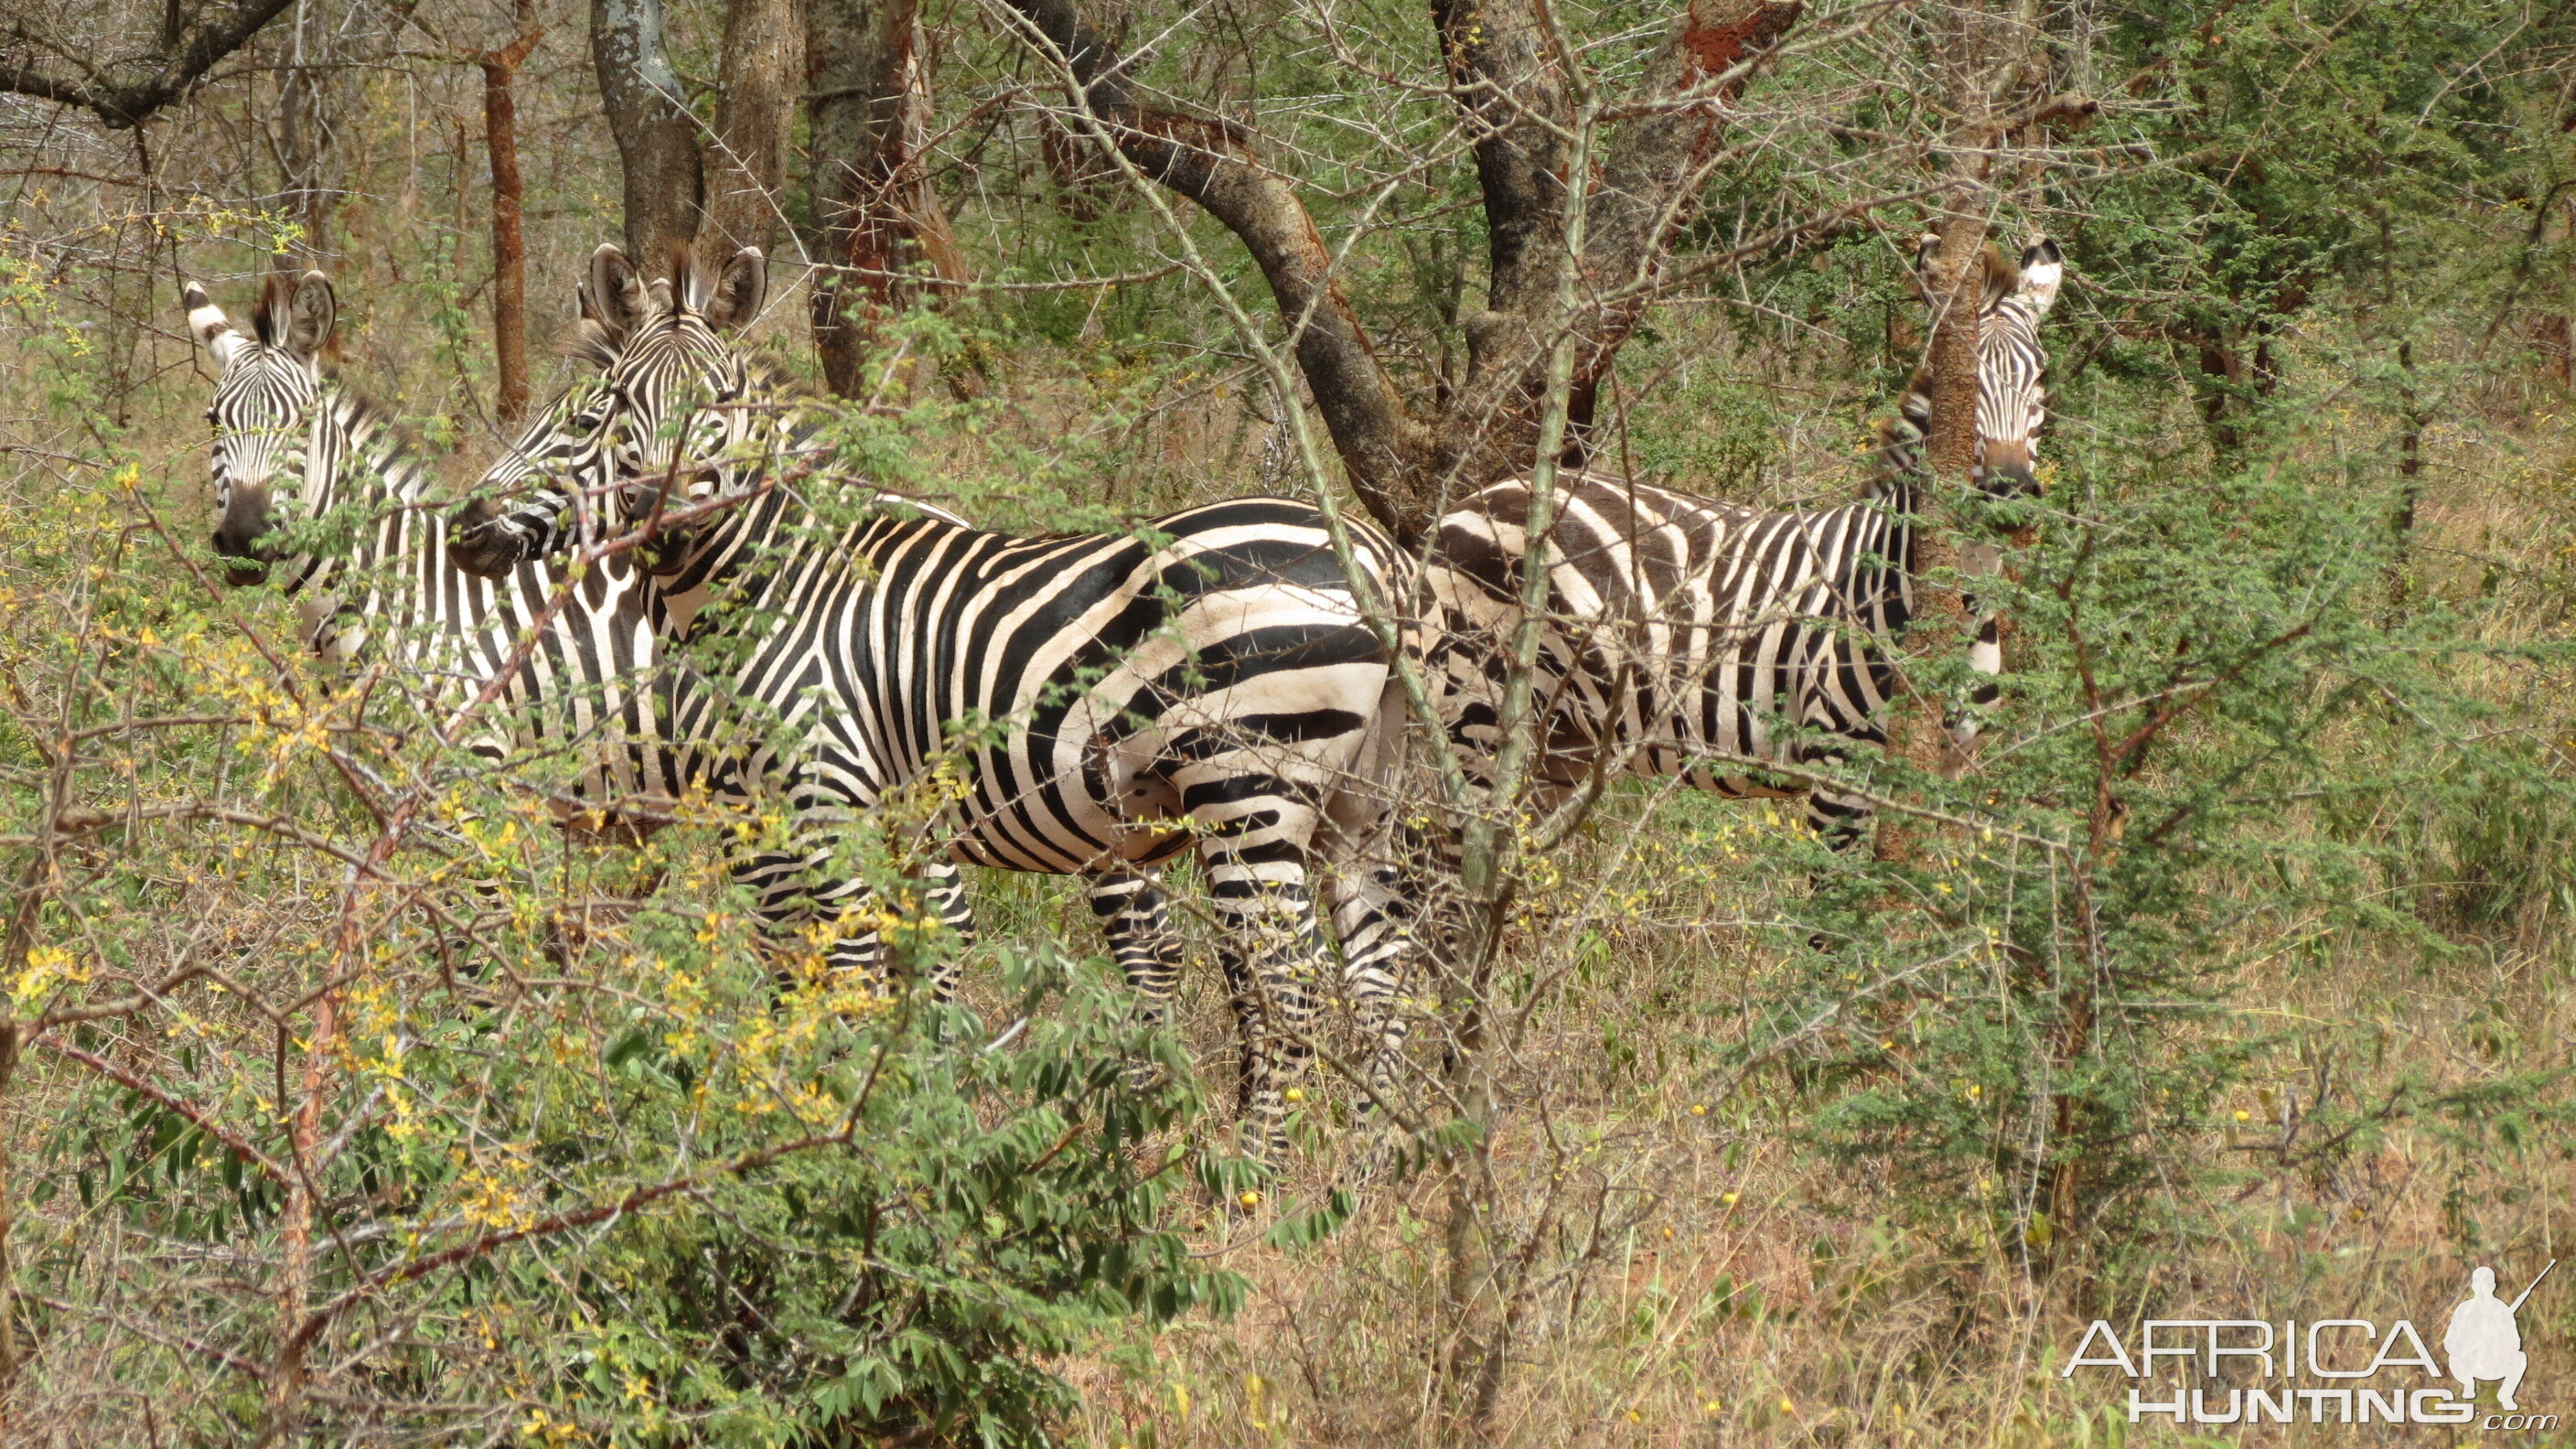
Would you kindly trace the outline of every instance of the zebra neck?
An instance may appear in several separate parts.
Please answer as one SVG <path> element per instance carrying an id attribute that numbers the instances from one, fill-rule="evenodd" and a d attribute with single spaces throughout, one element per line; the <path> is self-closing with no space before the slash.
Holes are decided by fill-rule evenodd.
<path id="1" fill-rule="evenodd" d="M 791 558 L 820 532 L 820 521 L 787 488 L 781 487 L 728 508 L 669 548 L 640 551 L 639 558 L 653 578 L 670 627 L 679 638 L 692 635 L 700 612 L 720 593 L 744 601 L 756 599 L 765 586 L 789 568 Z M 757 478 L 745 482 L 744 491 L 759 484 Z"/>
<path id="2" fill-rule="evenodd" d="M 302 495 L 310 511 L 343 513 L 358 521 L 346 550 L 293 557 L 282 589 L 297 601 L 307 646 L 316 653 L 350 659 L 364 646 L 365 626 L 344 618 L 353 601 L 339 597 L 344 588 L 367 588 L 388 563 L 416 564 L 423 549 L 437 549 L 432 568 L 445 562 L 435 529 L 423 527 L 420 507 L 426 488 L 427 472 L 409 440 L 372 400 L 330 382 L 318 399 L 308 447 Z"/>

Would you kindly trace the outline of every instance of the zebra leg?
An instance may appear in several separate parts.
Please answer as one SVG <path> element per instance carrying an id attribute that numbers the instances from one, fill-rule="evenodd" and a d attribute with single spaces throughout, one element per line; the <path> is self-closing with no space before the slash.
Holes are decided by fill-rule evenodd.
<path id="1" fill-rule="evenodd" d="M 1391 812 L 1345 794 L 1328 813 L 1314 852 L 1328 867 L 1334 928 L 1342 954 L 1342 988 L 1363 1046 L 1362 1081 L 1366 1090 L 1357 1111 L 1364 1123 L 1381 1103 L 1393 1101 L 1408 1023 L 1401 1010 L 1401 991 L 1415 953 L 1414 908 L 1421 882 L 1406 880 Z"/>
<path id="2" fill-rule="evenodd" d="M 934 999 L 943 1002 L 953 1001 L 959 986 L 965 952 L 973 947 L 977 934 L 960 867 L 952 861 L 938 860 L 925 863 L 918 874 L 926 905 L 956 939 L 953 948 L 939 954 L 929 977 Z"/>
<path id="3" fill-rule="evenodd" d="M 1838 855 L 1848 855 L 1868 834 L 1872 820 L 1872 808 L 1866 799 L 1821 789 L 1810 789 L 1805 797 L 1807 822 L 1820 839 Z"/>
<path id="4" fill-rule="evenodd" d="M 1971 687 L 1963 704 L 1954 702 L 1947 724 L 1956 758 L 1963 766 L 1973 755 L 1980 740 L 1983 723 L 2002 696 L 1999 681 L 2004 668 L 1998 618 L 1992 611 L 1979 611 L 1973 614 L 1976 632 L 1969 656 L 1970 668 L 1986 678 Z M 1974 599 L 1965 601 L 1974 609 Z"/>
<path id="5" fill-rule="evenodd" d="M 1122 975 L 1137 996 L 1137 1017 L 1150 1026 L 1168 1026 L 1181 968 L 1181 944 L 1170 920 L 1168 899 L 1155 880 L 1139 872 L 1109 871 L 1089 879 L 1088 902 Z"/>
<path id="6" fill-rule="evenodd" d="M 485 980 L 495 962 L 481 947 L 480 924 L 494 915 L 506 921 L 513 913 L 510 903 L 509 878 L 505 873 L 477 873 L 467 876 L 466 883 L 475 901 L 474 917 L 460 930 L 436 930 L 436 916 L 431 920 L 447 986 L 461 1002 L 476 1010 L 493 1010 L 501 1004 L 504 995 Z"/>
<path id="7" fill-rule="evenodd" d="M 1969 655 L 1970 669 L 1986 678 L 1973 686 L 1964 702 L 1953 700 L 1947 722 L 1956 761 L 1963 768 L 1978 743 L 1983 721 L 2000 698 L 1999 679 L 2004 669 L 1998 614 L 1970 593 L 1963 593 L 1961 601 L 1973 621 L 1975 632 Z M 1961 544 L 1959 568 L 1963 577 L 1998 577 L 2003 573 L 2003 547 L 1982 541 Z"/>
<path id="8" fill-rule="evenodd" d="M 577 897 L 569 893 L 547 913 L 545 953 L 549 959 L 569 970 L 604 928 L 624 923 L 632 917 L 640 903 L 658 891 L 668 872 L 667 863 L 652 861 L 637 880 L 630 875 L 606 898 L 585 893 Z M 594 876 L 613 851 L 641 852 L 658 828 L 657 824 L 610 820 L 596 815 L 566 821 L 560 835 L 569 859 L 577 852 Z"/>
<path id="9" fill-rule="evenodd" d="M 736 860 L 731 870 L 737 882 L 751 890 L 764 936 L 781 955 L 792 961 L 800 944 L 820 944 L 824 981 L 853 981 L 875 996 L 889 993 L 883 938 L 874 927 L 855 927 L 849 919 L 871 894 L 864 882 L 855 878 L 826 879 L 823 884 L 808 884 L 809 877 L 828 871 L 834 852 L 828 844 L 814 849 L 758 852 Z M 782 963 L 775 973 L 782 992 L 802 984 Z"/>
<path id="10" fill-rule="evenodd" d="M 1410 1025 L 1401 1008 L 1402 985 L 1413 950 L 1411 920 L 1397 870 L 1383 865 L 1362 874 L 1336 878 L 1333 922 L 1343 950 L 1343 987 L 1366 1053 L 1362 1071 L 1367 1093 L 1357 1109 L 1363 1121 L 1381 1104 L 1395 1100 L 1399 1065 Z"/>
<path id="11" fill-rule="evenodd" d="M 1221 954 L 1234 1001 L 1241 1041 L 1239 1107 L 1252 1155 L 1269 1165 L 1281 1163 L 1287 1154 L 1284 1092 L 1301 1081 L 1313 1051 L 1310 1035 L 1324 954 L 1308 882 L 1308 841 L 1315 811 L 1297 800 L 1294 787 L 1271 776 L 1208 777 L 1194 792 L 1187 777 L 1176 783 L 1203 800 L 1192 816 L 1204 832 L 1200 848 L 1216 910 L 1227 926 Z"/>

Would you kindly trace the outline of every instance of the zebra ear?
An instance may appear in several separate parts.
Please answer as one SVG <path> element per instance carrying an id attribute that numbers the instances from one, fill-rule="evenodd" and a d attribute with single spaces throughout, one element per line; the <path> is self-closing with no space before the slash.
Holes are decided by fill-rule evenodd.
<path id="1" fill-rule="evenodd" d="M 2061 286 L 2064 270 L 2062 251 L 2052 238 L 2042 235 L 2033 239 L 2022 254 L 2019 285 L 2016 294 L 2027 302 L 2037 314 L 2044 316 L 2053 306 Z"/>
<path id="2" fill-rule="evenodd" d="M 264 278 L 260 296 L 253 306 L 252 321 L 254 334 L 262 345 L 272 347 L 280 346 L 291 318 L 292 302 L 285 275 L 272 272 Z"/>
<path id="3" fill-rule="evenodd" d="M 220 307 L 213 303 L 201 284 L 183 278 L 182 299 L 191 333 L 215 358 L 219 365 L 229 364 L 232 357 L 244 344 L 245 340 Z"/>
<path id="4" fill-rule="evenodd" d="M 737 252 L 725 263 L 711 296 L 703 310 L 708 323 L 719 330 L 735 329 L 745 325 L 757 315 L 765 295 L 765 259 L 759 249 L 747 247 Z"/>
<path id="5" fill-rule="evenodd" d="M 1982 313 L 1991 313 L 2008 297 L 2015 293 L 2021 282 L 2019 266 L 1997 244 L 1989 242 L 1984 249 L 1982 261 L 1983 279 Z"/>
<path id="6" fill-rule="evenodd" d="M 587 361 L 604 370 L 613 365 L 618 357 L 618 340 L 604 320 L 587 282 L 576 282 L 576 319 L 557 339 L 557 349 L 564 354 Z"/>
<path id="7" fill-rule="evenodd" d="M 1978 259 L 1981 286 L 1980 312 L 1990 312 L 2016 289 L 2019 271 L 1998 246 L 1988 242 Z M 1928 232 L 1919 237 L 1915 261 L 1915 279 L 1919 294 L 1925 303 L 1937 312 L 1942 302 L 1933 291 L 1934 269 L 1942 239 L 1938 233 Z"/>
<path id="8" fill-rule="evenodd" d="M 621 346 L 645 317 L 649 303 L 643 278 L 621 248 L 613 243 L 602 244 L 592 255 L 589 276 L 588 300 L 611 346 Z"/>
<path id="9" fill-rule="evenodd" d="M 309 271 L 294 284 L 283 344 L 290 353 L 308 363 L 318 356 L 332 334 L 336 319 L 336 298 L 328 276 L 318 270 Z"/>

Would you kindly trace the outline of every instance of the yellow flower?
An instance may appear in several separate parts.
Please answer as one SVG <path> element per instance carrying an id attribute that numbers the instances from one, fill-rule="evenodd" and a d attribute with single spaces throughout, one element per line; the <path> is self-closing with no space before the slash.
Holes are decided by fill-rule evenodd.
<path id="1" fill-rule="evenodd" d="M 1256 1190 L 1247 1190 L 1239 1195 L 1238 1202 L 1243 1208 L 1248 1209 L 1256 1208 L 1262 1200 L 1262 1194 Z"/>
<path id="2" fill-rule="evenodd" d="M 1291 1087 L 1285 1090 L 1282 1095 L 1285 1102 L 1293 1104 L 1303 1102 L 1304 1094 L 1301 1088 Z"/>
<path id="3" fill-rule="evenodd" d="M 1740 1195 L 1736 1192 L 1730 1191 L 1721 1195 L 1720 1200 L 1722 1206 L 1731 1207 L 1737 1204 Z"/>

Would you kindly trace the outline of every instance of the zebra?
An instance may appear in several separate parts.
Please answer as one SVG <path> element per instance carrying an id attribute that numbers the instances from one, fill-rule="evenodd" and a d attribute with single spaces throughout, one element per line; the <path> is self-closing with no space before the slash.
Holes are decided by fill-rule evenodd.
<path id="1" fill-rule="evenodd" d="M 637 839 L 670 817 L 690 780 L 690 760 L 667 747 L 667 721 L 686 676 L 664 660 L 658 595 L 626 560 L 608 559 L 570 581 L 540 558 L 489 580 L 448 563 L 427 464 L 411 436 L 376 402 L 344 384 L 322 361 L 336 321 L 336 297 L 326 273 L 268 277 L 245 335 L 196 281 L 182 279 L 182 299 L 191 333 L 218 364 L 215 392 L 205 417 L 212 429 L 213 547 L 235 587 L 272 578 L 294 601 L 304 646 L 317 657 L 344 668 L 379 647 L 393 664 L 437 679 L 447 706 L 463 705 L 498 685 L 494 711 L 463 742 L 491 765 L 549 744 L 577 749 L 580 770 L 552 804 L 559 819 L 619 838 Z M 517 452 L 594 430 L 608 399 L 594 383 L 570 390 L 524 431 Z M 344 511 L 362 522 L 345 548 L 282 555 L 280 524 Z M 960 873 L 942 862 L 925 873 L 924 892 L 950 928 L 971 934 Z"/>
<path id="2" fill-rule="evenodd" d="M 579 391 L 583 405 L 563 408 L 534 425 L 477 480 L 472 498 L 454 515 L 448 553 L 452 565 L 472 577 L 497 577 L 575 546 L 581 498 L 552 487 L 552 480 L 596 472 L 595 442 L 611 394 L 603 380 Z M 1088 903 L 1122 975 L 1165 1011 L 1177 988 L 1183 951 L 1167 899 L 1149 877 L 1131 870 L 1113 870 L 1091 876 Z M 972 945 L 976 932 L 959 865 L 951 859 L 931 858 L 913 864 L 928 903 L 961 948 Z M 840 932 L 827 964 L 832 972 L 854 971 L 883 990 L 881 934 L 861 929 Z M 819 834 L 804 857 L 743 860 L 737 874 L 754 887 L 827 867 L 837 842 Z M 755 391 L 772 399 L 791 399 L 802 387 L 771 359 L 756 355 L 744 359 Z M 590 284 L 576 284 L 575 354 L 604 365 L 602 353 L 581 350 L 600 338 Z M 783 895 L 779 909 L 765 917 L 776 935 L 814 923 L 813 903 Z M 922 499 L 879 492 L 875 500 L 965 527 L 965 518 Z M 960 980 L 959 950 L 940 957 L 931 983 L 936 1000 L 951 999 Z M 503 510 L 493 498 L 528 491 L 539 501 L 516 511 Z M 608 554 L 603 564 L 625 567 L 625 555 Z M 712 722 L 701 722 L 698 734 L 712 734 Z"/>
<path id="3" fill-rule="evenodd" d="M 1920 452 L 1931 418 L 1930 375 L 1918 371 L 1894 421 L 1880 428 L 1877 473 L 1863 499 L 1836 508 L 1758 511 L 1605 473 L 1577 472 L 1560 477 L 1548 549 L 1549 613 L 1536 666 L 1538 750 L 1533 778 L 1544 793 L 1561 796 L 1591 778 L 1598 761 L 1728 796 L 1805 797 L 1810 824 L 1837 849 L 1856 841 L 1868 817 L 1866 801 L 1821 785 L 1777 783 L 1747 769 L 1755 761 L 1794 769 L 1837 757 L 1853 742 L 1884 745 L 1883 711 L 1893 683 L 1884 645 L 1913 614 L 1914 515 L 1925 502 Z M 1491 484 L 1439 519 L 1422 574 L 1432 643 L 1427 668 L 1445 729 L 1472 781 L 1490 787 L 1509 637 L 1519 624 L 1533 484 L 1524 477 Z M 1971 485 L 1992 499 L 2037 496 L 2036 436 L 2045 418 L 2045 355 L 2038 333 L 2063 281 L 2063 256 L 2052 239 L 2036 237 L 2015 263 L 1989 248 L 1978 345 L 1977 451 Z M 1969 665 L 1988 677 L 2002 673 L 1996 619 L 1979 610 Z M 1964 747 L 1997 688 L 1981 682 L 1951 728 Z M 1963 573 L 1991 572 L 2000 554 L 1976 546 L 1963 551 Z"/>
<path id="4" fill-rule="evenodd" d="M 959 860 L 1006 869 L 1090 877 L 1090 898 L 1150 1022 L 1165 1019 L 1177 971 L 1161 888 L 1146 872 L 1195 846 L 1225 930 L 1219 952 L 1238 1017 L 1240 1110 L 1254 1155 L 1272 1161 L 1285 1151 L 1284 1103 L 1306 1068 L 1324 950 L 1308 883 L 1315 866 L 1384 818 L 1368 789 L 1393 756 L 1392 654 L 1363 613 L 1334 537 L 1379 600 L 1401 595 L 1411 564 L 1386 538 L 1300 501 L 1262 497 L 1215 503 L 1144 521 L 1131 533 L 1019 538 L 873 508 L 849 524 L 829 524 L 787 465 L 812 450 L 813 413 L 759 405 L 752 367 L 723 334 L 755 314 L 767 286 L 763 258 L 746 248 L 716 270 L 683 251 L 671 281 L 649 285 L 613 243 L 594 253 L 588 290 L 595 311 L 571 342 L 600 366 L 614 405 L 585 463 L 514 512 L 472 503 L 450 523 L 455 556 L 467 568 L 502 568 L 569 541 L 586 492 L 603 492 L 612 524 L 653 534 L 640 550 L 674 640 L 721 640 L 741 651 L 734 684 L 782 723 L 786 740 L 741 749 L 735 790 L 784 797 L 799 818 L 826 832 L 953 759 L 962 771 L 948 848 Z M 1371 1095 L 1378 1101 L 1401 1030 L 1391 1008 L 1402 915 L 1379 872 L 1333 874 L 1345 950 L 1344 985 L 1371 1046 Z M 865 885 L 831 878 L 809 888 L 784 873 L 755 883 L 767 910 L 856 906 Z"/>

